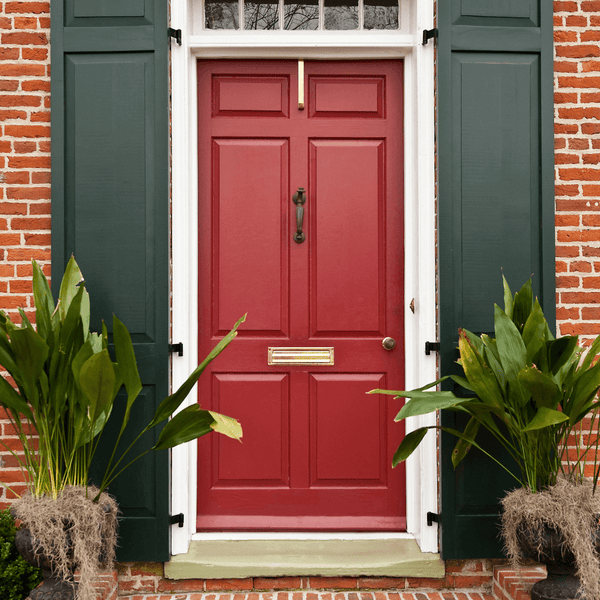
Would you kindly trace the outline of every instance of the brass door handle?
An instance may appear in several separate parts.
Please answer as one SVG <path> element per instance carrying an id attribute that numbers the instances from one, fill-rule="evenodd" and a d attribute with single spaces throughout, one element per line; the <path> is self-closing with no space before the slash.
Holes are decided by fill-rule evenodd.
<path id="1" fill-rule="evenodd" d="M 393 350 L 396 345 L 396 341 L 393 338 L 389 337 L 385 337 L 382 341 L 382 345 L 385 350 L 389 351 Z"/>
<path id="2" fill-rule="evenodd" d="M 296 232 L 293 236 L 294 241 L 297 243 L 302 243 L 305 239 L 305 235 L 303 231 L 304 209 L 304 204 L 306 201 L 306 191 L 301 187 L 293 194 L 293 201 L 296 206 Z"/>

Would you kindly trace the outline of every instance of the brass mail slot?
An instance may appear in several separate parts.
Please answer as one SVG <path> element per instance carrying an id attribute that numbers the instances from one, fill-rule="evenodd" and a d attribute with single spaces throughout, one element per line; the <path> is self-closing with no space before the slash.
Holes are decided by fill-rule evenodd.
<path id="1" fill-rule="evenodd" d="M 268 347 L 268 365 L 334 365 L 334 347 Z"/>

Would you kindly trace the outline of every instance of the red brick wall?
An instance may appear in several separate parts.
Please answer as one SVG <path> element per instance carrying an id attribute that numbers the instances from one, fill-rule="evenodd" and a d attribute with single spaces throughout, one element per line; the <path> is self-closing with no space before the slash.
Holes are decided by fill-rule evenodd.
<path id="1" fill-rule="evenodd" d="M 32 306 L 31 258 L 40 261 L 49 276 L 50 246 L 50 50 L 49 44 L 50 26 L 49 2 L 0 1 L 0 308 L 14 315 L 19 306 L 29 313 Z M 0 447 L 0 480 L 19 489 L 22 478 L 15 459 Z M 0 408 L 0 433 L 4 441 L 12 447 L 17 440 L 11 437 L 10 428 Z M 5 506 L 12 495 L 0 485 L 0 508 Z"/>
<path id="2" fill-rule="evenodd" d="M 600 2 L 596 0 L 562 0 L 554 2 L 555 74 L 555 129 L 556 229 L 557 317 L 559 334 L 600 335 Z"/>

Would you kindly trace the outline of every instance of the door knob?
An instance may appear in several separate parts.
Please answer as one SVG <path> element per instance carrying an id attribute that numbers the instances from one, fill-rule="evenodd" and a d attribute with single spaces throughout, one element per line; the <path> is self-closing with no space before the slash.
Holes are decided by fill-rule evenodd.
<path id="1" fill-rule="evenodd" d="M 390 351 L 394 349 L 396 345 L 396 341 L 391 337 L 385 337 L 382 341 L 382 345 L 385 350 Z"/>

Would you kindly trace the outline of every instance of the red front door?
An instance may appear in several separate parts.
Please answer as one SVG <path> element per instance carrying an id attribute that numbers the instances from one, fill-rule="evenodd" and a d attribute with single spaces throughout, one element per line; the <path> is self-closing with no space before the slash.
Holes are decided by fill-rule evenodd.
<path id="1" fill-rule="evenodd" d="M 204 61 L 198 63 L 200 354 L 202 358 L 243 313 L 249 314 L 237 338 L 202 377 L 199 391 L 201 404 L 240 419 L 244 431 L 243 444 L 214 435 L 199 440 L 197 529 L 405 530 L 405 475 L 402 468 L 391 469 L 392 454 L 403 434 L 403 426 L 392 421 L 400 405 L 389 397 L 364 395 L 374 387 L 403 388 L 403 274 L 402 61 L 337 62 L 306 62 L 304 81 L 305 109 L 299 107 L 297 61 Z M 298 218 L 294 195 L 304 198 L 303 219 Z M 385 350 L 381 341 L 388 336 L 397 341 L 394 350 Z M 301 227 L 304 241 L 293 239 Z"/>

